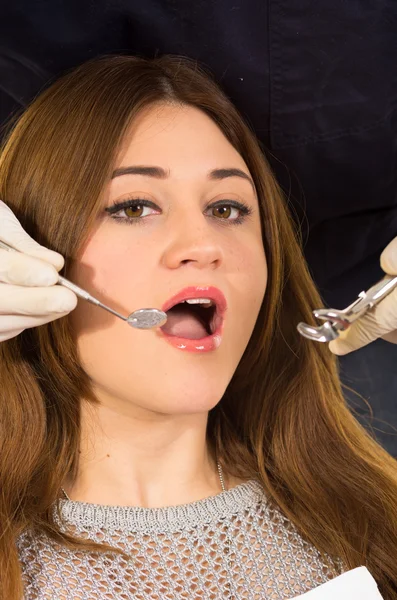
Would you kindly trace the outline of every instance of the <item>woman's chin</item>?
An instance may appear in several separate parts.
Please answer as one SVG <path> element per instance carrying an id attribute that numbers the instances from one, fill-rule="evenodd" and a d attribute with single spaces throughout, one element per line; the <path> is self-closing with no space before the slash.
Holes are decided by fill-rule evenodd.
<path id="1" fill-rule="evenodd" d="M 214 408 L 220 401 L 222 397 L 222 394 L 216 395 L 212 392 L 203 392 L 200 396 L 197 392 L 190 394 L 179 394 L 176 392 L 172 399 L 167 401 L 163 399 L 161 405 L 158 407 L 161 412 L 176 415 L 204 413 L 208 412 Z"/>

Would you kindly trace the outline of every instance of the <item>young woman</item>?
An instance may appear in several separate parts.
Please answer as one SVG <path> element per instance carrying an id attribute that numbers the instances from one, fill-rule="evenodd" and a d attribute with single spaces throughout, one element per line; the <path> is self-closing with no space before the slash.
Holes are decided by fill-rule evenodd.
<path id="1" fill-rule="evenodd" d="M 167 310 L 168 322 L 162 329 L 135 330 L 111 314 L 75 297 L 71 291 L 51 285 L 41 315 L 48 314 L 51 292 L 57 292 L 59 319 L 28 329 L 0 344 L 1 420 L 0 484 L 0 597 L 16 599 L 197 598 L 293 598 L 348 570 L 365 564 L 386 600 L 397 598 L 397 472 L 395 460 L 372 439 L 350 412 L 343 398 L 334 357 L 326 346 L 303 339 L 295 329 L 298 322 L 311 320 L 311 311 L 322 304 L 308 272 L 280 191 L 252 133 L 217 85 L 193 63 L 175 56 L 149 60 L 114 55 L 86 63 L 45 90 L 20 118 L 5 142 L 0 161 L 0 195 L 33 239 L 65 257 L 64 275 L 122 314 L 147 306 Z M 19 266 L 27 257 L 7 254 L 17 283 Z"/>

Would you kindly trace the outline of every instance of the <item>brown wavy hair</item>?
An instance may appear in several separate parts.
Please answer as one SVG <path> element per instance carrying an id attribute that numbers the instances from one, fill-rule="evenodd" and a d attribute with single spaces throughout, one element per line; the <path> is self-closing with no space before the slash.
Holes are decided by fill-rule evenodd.
<path id="1" fill-rule="evenodd" d="M 225 471 L 239 478 L 260 479 L 270 501 L 295 524 L 303 538 L 314 545 L 322 555 L 342 561 L 346 570 L 365 565 L 374 577 L 385 600 L 397 599 L 397 463 L 354 418 L 343 397 L 336 360 L 326 345 L 310 342 L 299 335 L 295 327 L 299 321 L 313 322 L 312 310 L 322 304 L 303 257 L 300 240 L 286 203 L 255 136 L 210 75 L 187 58 L 167 56 L 150 60 L 126 56 L 105 56 L 86 63 L 57 80 L 34 100 L 8 133 L 0 157 L 0 197 L 9 205 L 29 234 L 41 244 L 65 256 L 64 276 L 88 237 L 101 208 L 101 193 L 110 177 L 121 141 L 131 122 L 143 108 L 162 101 L 197 107 L 210 117 L 244 159 L 255 182 L 260 208 L 263 241 L 268 264 L 268 285 L 252 337 L 224 395 L 208 415 L 207 440 L 213 457 L 221 457 Z M 0 598 L 19 600 L 24 590 L 16 539 L 26 529 L 43 533 L 70 547 L 109 550 L 92 542 L 77 540 L 58 530 L 51 511 L 66 475 L 76 473 L 80 431 L 80 397 L 96 402 L 87 375 L 80 365 L 68 316 L 23 332 L 17 337 L 0 344 Z"/>

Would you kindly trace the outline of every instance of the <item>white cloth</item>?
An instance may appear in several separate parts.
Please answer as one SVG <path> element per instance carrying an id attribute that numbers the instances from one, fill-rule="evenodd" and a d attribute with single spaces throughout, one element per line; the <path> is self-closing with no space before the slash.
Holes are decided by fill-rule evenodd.
<path id="1" fill-rule="evenodd" d="M 379 591 L 376 581 L 365 566 L 362 566 L 348 571 L 304 594 L 295 597 L 291 600 L 384 600 Z"/>

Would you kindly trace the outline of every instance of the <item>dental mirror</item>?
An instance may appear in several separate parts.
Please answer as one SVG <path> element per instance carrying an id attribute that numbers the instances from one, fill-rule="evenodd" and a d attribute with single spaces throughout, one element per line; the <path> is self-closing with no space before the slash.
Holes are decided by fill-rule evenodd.
<path id="1" fill-rule="evenodd" d="M 117 312 L 104 304 L 86 291 L 76 285 L 72 282 L 61 276 L 60 275 L 57 284 L 62 285 L 70 289 L 79 297 L 95 305 L 100 307 L 125 321 L 131 326 L 138 329 L 150 329 L 164 325 L 167 320 L 167 316 L 165 312 L 154 308 L 138 309 L 126 317 Z M 0 241 L 0 247 L 8 251 L 21 252 L 2 241 Z"/>
<path id="2" fill-rule="evenodd" d="M 167 321 L 167 317 L 166 313 L 160 310 L 152 308 L 140 309 L 136 310 L 126 317 L 117 312 L 104 304 L 87 292 L 70 281 L 60 276 L 59 277 L 58 283 L 70 289 L 80 297 L 95 305 L 104 309 L 125 321 L 131 326 L 138 329 L 149 329 L 162 326 Z"/>

